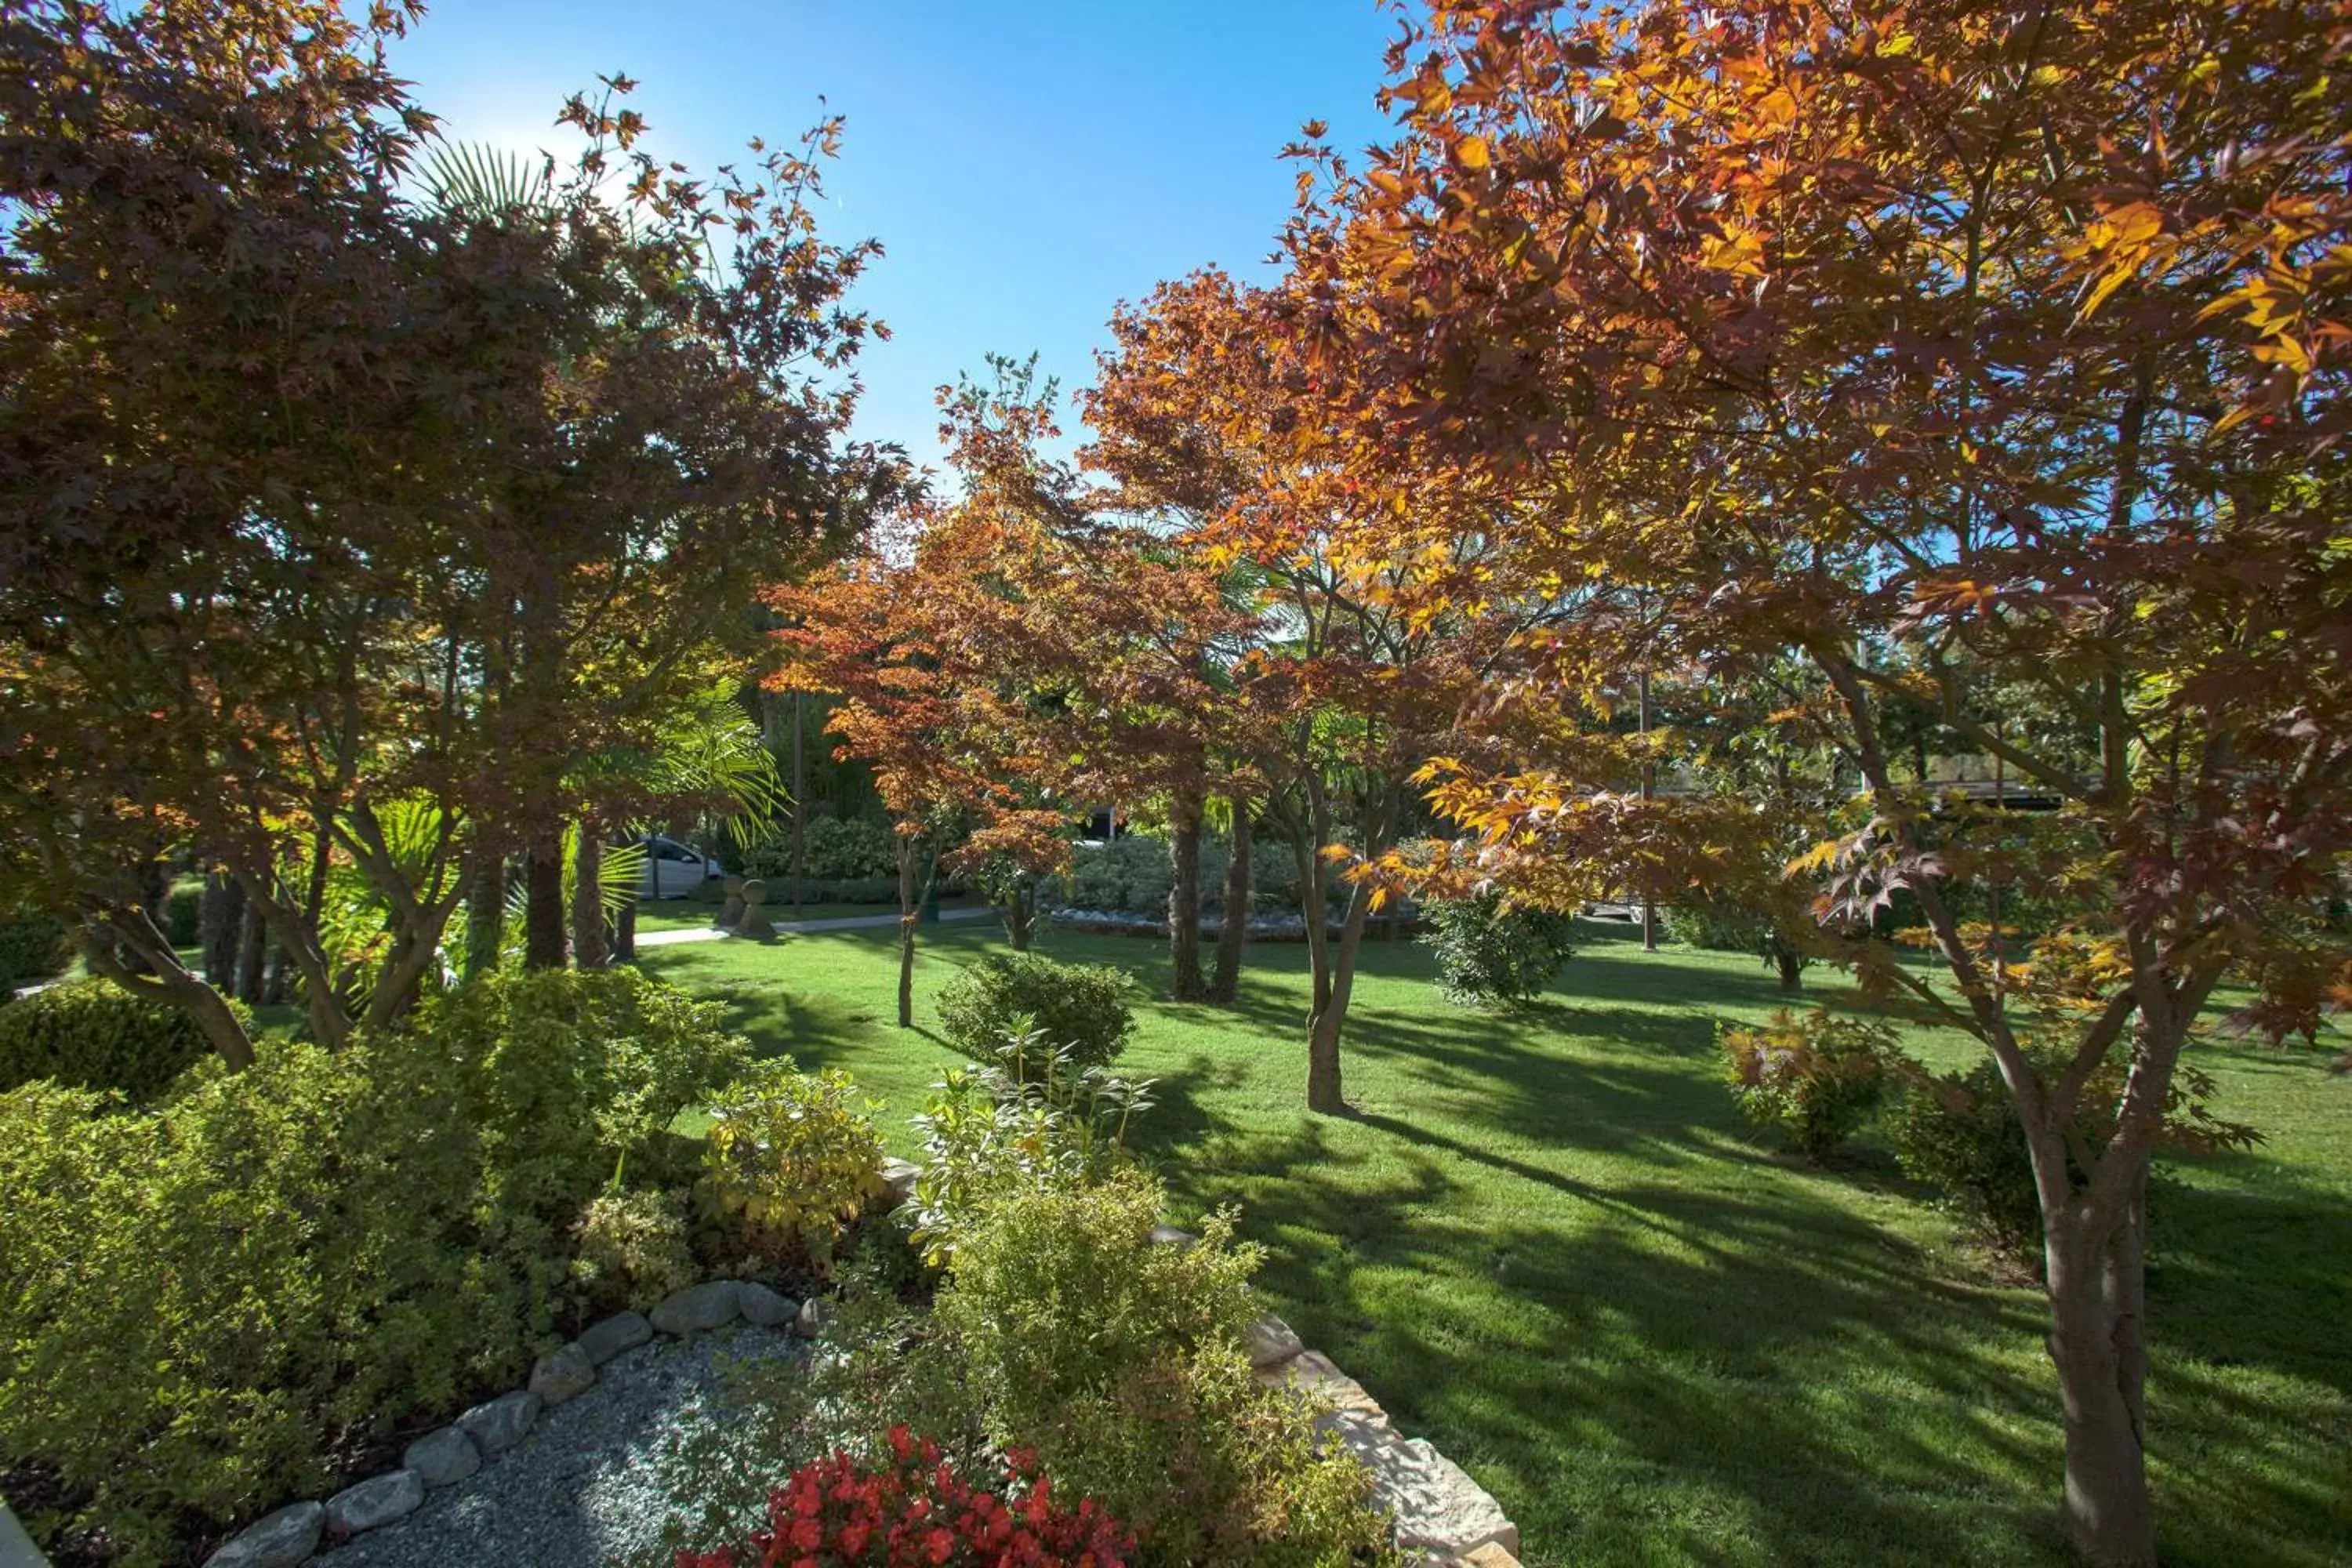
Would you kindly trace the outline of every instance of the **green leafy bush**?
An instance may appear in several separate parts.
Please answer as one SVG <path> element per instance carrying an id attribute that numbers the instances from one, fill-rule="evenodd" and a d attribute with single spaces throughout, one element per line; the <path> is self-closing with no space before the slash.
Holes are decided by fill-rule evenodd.
<path id="1" fill-rule="evenodd" d="M 677 1193 L 654 1190 L 625 1190 L 601 1195 L 591 1202 L 577 1226 L 571 1276 L 595 1310 L 646 1309 L 672 1292 L 696 1282 L 698 1272 L 690 1247 L 684 1205 Z"/>
<path id="2" fill-rule="evenodd" d="M 838 1238 L 880 1193 L 883 1151 L 879 1132 L 852 1100 L 855 1086 L 845 1073 L 804 1074 L 778 1060 L 730 1087 L 710 1105 L 702 1195 L 711 1211 L 743 1225 L 753 1254 L 776 1261 L 829 1263 Z"/>
<path id="3" fill-rule="evenodd" d="M 925 1136 L 924 1157 L 911 1207 L 913 1240 L 929 1266 L 942 1267 L 953 1255 L 957 1238 L 1000 1187 L 1094 1184 L 1129 1163 L 1128 1135 L 1133 1117 L 1150 1109 L 1152 1080 L 1132 1081 L 1098 1068 L 1077 1068 L 1066 1049 L 1049 1049 L 1039 1031 L 1004 1037 L 979 1069 L 951 1069 L 913 1121 Z"/>
<path id="4" fill-rule="evenodd" d="M 898 848 L 893 833 L 881 824 L 862 819 L 840 820 L 829 817 L 812 817 L 803 826 L 803 875 L 811 884 L 887 880 L 895 887 Z M 788 833 L 772 841 L 745 851 L 741 858 L 745 874 L 777 882 L 787 881 L 792 874 L 793 853 Z"/>
<path id="5" fill-rule="evenodd" d="M 61 974 L 71 963 L 72 952 L 65 925 L 52 917 L 38 912 L 26 912 L 0 920 L 0 992 Z"/>
<path id="6" fill-rule="evenodd" d="M 152 1114 L 110 1114 L 90 1092 L 30 1083 L 0 1097 L 0 1296 L 8 1315 L 0 1341 L 0 1465 L 38 1461 L 85 1500 L 71 1519 L 37 1521 L 37 1529 L 100 1526 L 130 1568 L 177 1561 L 192 1517 L 224 1525 L 291 1496 L 316 1495 L 333 1479 L 326 1450 L 334 1436 L 359 1425 L 446 1410 L 483 1386 L 515 1381 L 552 1318 L 564 1277 L 560 1236 L 530 1215 L 502 1210 L 485 1182 L 483 1141 L 451 1083 L 414 1052 L 271 1043 L 246 1073 L 200 1068 Z"/>
<path id="7" fill-rule="evenodd" d="M 992 955 L 964 969 L 941 989 L 938 1005 L 942 1031 L 951 1045 L 978 1060 L 994 1060 L 1007 1038 L 1034 1029 L 1079 1068 L 1108 1065 L 1121 1053 L 1133 1028 L 1133 981 L 1122 971 L 1111 965 L 1063 963 L 1036 954 Z"/>
<path id="8" fill-rule="evenodd" d="M 1905 1173 L 1937 1189 L 1944 1205 L 1955 1212 L 1968 1227 L 1995 1249 L 2021 1261 L 2035 1258 L 2042 1243 L 2041 1212 L 2027 1134 L 2010 1101 L 1996 1063 L 1988 1058 L 1969 1073 L 1939 1075 L 1907 1085 L 1889 1124 L 1889 1134 Z"/>
<path id="9" fill-rule="evenodd" d="M 1435 901 L 1423 910 L 1425 928 L 1421 939 L 1436 955 L 1441 990 L 1449 1001 L 1465 1006 L 1496 1006 L 1523 1003 L 1540 994 L 1572 952 L 1573 922 L 1569 917 L 1532 908 L 1506 908 L 1499 894 L 1489 892 L 1471 899 Z"/>
<path id="10" fill-rule="evenodd" d="M 501 1204 L 538 1214 L 562 1228 L 633 1159 L 646 1158 L 677 1115 L 740 1072 L 749 1058 L 749 1042 L 724 1028 L 723 1010 L 625 967 L 604 971 L 504 970 L 488 972 L 431 1002 L 406 1037 L 410 1047 L 446 1073 L 471 1123 L 479 1129 Z"/>
<path id="11" fill-rule="evenodd" d="M 164 935 L 169 943 L 176 949 L 192 948 L 201 941 L 201 905 L 204 881 L 198 879 L 174 881 L 168 896 L 165 908 Z"/>
<path id="12" fill-rule="evenodd" d="M 1759 952 L 1771 936 L 1770 918 L 1727 900 L 1694 897 L 1664 910 L 1667 933 L 1672 941 L 1703 950 L 1748 953 Z"/>
<path id="13" fill-rule="evenodd" d="M 109 981 L 95 979 L 51 986 L 0 1008 L 0 1089 L 39 1079 L 90 1089 L 119 1089 L 136 1102 L 160 1096 L 186 1068 L 213 1053 L 203 1029 L 187 1012 L 138 997 Z"/>
<path id="14" fill-rule="evenodd" d="M 1898 1056 L 1892 1030 L 1880 1022 L 1838 1016 L 1818 1009 L 1801 1016 L 1778 1009 L 1765 1028 L 1720 1026 L 1717 1038 L 1726 1058 L 1726 1076 L 1749 1121 L 1786 1130 L 1807 1158 L 1819 1163 L 1867 1121 L 1883 1100 Z"/>
<path id="15" fill-rule="evenodd" d="M 1243 1331 L 1256 1311 L 1248 1283 L 1262 1253 L 1234 1241 L 1231 1215 L 1212 1215 L 1196 1243 L 1174 1247 L 1151 1240 L 1165 1197 L 1159 1183 L 1131 1170 L 1092 1185 L 1058 1183 L 999 1190 L 958 1249 L 951 1276 L 935 1300 L 934 1320 L 962 1362 L 989 1436 L 1002 1446 L 1033 1450 L 1060 1486 L 1094 1498 L 1137 1531 L 1142 1564 L 1331 1563 L 1381 1560 L 1385 1525 L 1369 1507 L 1366 1474 L 1343 1452 L 1318 1452 L 1307 1415 L 1285 1395 L 1255 1385 L 1241 1347 Z"/>

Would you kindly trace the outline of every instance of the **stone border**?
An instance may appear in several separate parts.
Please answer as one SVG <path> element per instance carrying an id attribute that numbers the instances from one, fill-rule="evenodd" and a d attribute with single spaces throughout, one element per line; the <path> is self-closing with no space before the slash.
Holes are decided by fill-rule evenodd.
<path id="1" fill-rule="evenodd" d="M 1288 1390 L 1315 1408 L 1314 1426 L 1337 1439 L 1370 1471 L 1375 1500 L 1391 1516 L 1398 1550 L 1423 1563 L 1452 1568 L 1518 1568 L 1519 1531 L 1491 1495 L 1424 1438 L 1404 1439 L 1369 1393 L 1319 1352 L 1307 1348 L 1287 1323 L 1269 1313 L 1250 1326 L 1244 1344 L 1255 1375 L 1261 1385 Z M 1198 1239 L 1190 1233 L 1164 1224 L 1153 1232 L 1153 1240 L 1181 1245 Z"/>

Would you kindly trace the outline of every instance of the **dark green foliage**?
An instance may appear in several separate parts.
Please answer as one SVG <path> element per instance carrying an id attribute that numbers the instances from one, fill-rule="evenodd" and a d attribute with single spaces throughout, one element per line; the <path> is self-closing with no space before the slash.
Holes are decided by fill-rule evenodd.
<path id="1" fill-rule="evenodd" d="M 811 883 L 842 883 L 888 879 L 895 892 L 897 849 L 894 835 L 884 825 L 861 819 L 844 821 L 827 817 L 813 817 L 803 827 L 803 875 Z M 772 884 L 790 879 L 793 858 L 789 832 L 782 832 L 774 840 L 745 851 L 742 856 L 743 873 L 766 879 Z"/>
<path id="2" fill-rule="evenodd" d="M 62 974 L 71 963 L 72 952 L 64 925 L 51 917 L 37 912 L 27 912 L 0 920 L 0 991 Z"/>
<path id="3" fill-rule="evenodd" d="M 469 1121 L 479 1130 L 503 1202 L 566 1221 L 631 1161 L 646 1159 L 677 1114 L 739 1074 L 749 1061 L 749 1043 L 723 1027 L 723 1010 L 625 967 L 604 971 L 504 970 L 487 973 L 431 1003 L 410 1033 L 408 1047 L 442 1065 Z"/>
<path id="4" fill-rule="evenodd" d="M 1820 1008 L 1801 1016 L 1777 1009 L 1767 1026 L 1756 1028 L 1723 1026 L 1717 1036 L 1726 1058 L 1726 1075 L 1750 1121 L 1785 1130 L 1810 1161 L 1822 1163 L 1870 1118 L 1883 1100 L 1898 1056 L 1892 1029 L 1879 1021 L 1834 1015 Z"/>
<path id="5" fill-rule="evenodd" d="M 0 1289 L 10 1332 L 0 1336 L 0 1462 L 37 1459 L 89 1496 L 80 1524 L 103 1524 L 129 1565 L 173 1562 L 184 1510 L 222 1524 L 328 1483 L 327 1440 L 352 1423 L 446 1410 L 485 1386 L 516 1379 L 551 1321 L 564 1268 L 553 1231 L 488 1196 L 483 1142 L 448 1087 L 414 1055 L 272 1045 L 247 1073 L 204 1072 L 154 1115 L 106 1114 L 91 1094 L 34 1083 L 0 1096 Z"/>
<path id="6" fill-rule="evenodd" d="M 1422 939 L 1436 954 L 1441 989 L 1450 1001 L 1465 1006 L 1498 1006 L 1526 1002 L 1540 993 L 1571 953 L 1572 921 L 1567 916 L 1528 908 L 1506 909 L 1499 895 L 1491 892 L 1472 899 L 1434 902 L 1423 911 L 1425 928 Z"/>
<path id="7" fill-rule="evenodd" d="M 175 949 L 187 949 L 197 945 L 202 940 L 200 910 L 203 889 L 202 881 L 184 881 L 173 883 L 167 900 L 164 931 L 169 943 Z"/>
<path id="8" fill-rule="evenodd" d="M 1097 845 L 1081 845 L 1073 851 L 1070 868 L 1058 880 L 1054 895 L 1062 902 L 1079 909 L 1136 913 L 1165 918 L 1172 880 L 1168 843 L 1157 837 L 1131 835 Z"/>
<path id="9" fill-rule="evenodd" d="M 1771 937 L 1771 922 L 1768 917 L 1722 900 L 1695 898 L 1664 910 L 1666 931 L 1673 941 L 1706 951 L 1758 953 L 1764 951 Z"/>
<path id="10" fill-rule="evenodd" d="M 991 955 L 963 970 L 941 990 L 938 1004 L 941 1027 L 950 1043 L 978 1060 L 993 1060 L 1008 1036 L 1035 1028 L 1051 1049 L 1067 1051 L 1070 1062 L 1079 1068 L 1108 1065 L 1122 1051 L 1133 1028 L 1133 981 L 1121 970 L 1108 964 L 1067 964 L 1034 954 Z"/>
<path id="11" fill-rule="evenodd" d="M 120 1089 L 133 1101 L 143 1102 L 160 1096 L 184 1069 L 213 1053 L 208 1038 L 189 1013 L 137 997 L 109 981 L 94 979 L 51 986 L 0 1008 L 0 1089 L 10 1089 L 38 1079 L 87 1089 Z"/>
<path id="12" fill-rule="evenodd" d="M 1996 1063 L 1988 1058 L 1969 1073 L 1937 1076 L 1907 1086 L 1888 1129 L 1905 1173 L 1937 1189 L 1941 1201 L 1986 1243 L 2020 1262 L 2038 1261 L 2042 1242 L 2042 1218 L 2027 1135 L 2011 1103 Z"/>

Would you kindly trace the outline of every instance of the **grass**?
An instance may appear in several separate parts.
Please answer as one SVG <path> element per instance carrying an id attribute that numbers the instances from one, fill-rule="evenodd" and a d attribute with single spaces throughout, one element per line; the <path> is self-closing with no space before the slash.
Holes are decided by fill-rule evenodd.
<path id="1" fill-rule="evenodd" d="M 1304 1113 L 1304 952 L 1255 946 L 1238 1007 L 1147 1003 L 1124 1068 L 1162 1080 L 1143 1139 L 1169 1181 L 1177 1221 L 1230 1202 L 1270 1255 L 1261 1280 L 1278 1311 L 1493 1491 L 1520 1525 L 1529 1563 L 2055 1564 L 2060 1436 L 2038 1292 L 1987 1266 L 1868 1141 L 1839 1168 L 1811 1170 L 1741 1121 L 1715 1073 L 1713 1019 L 1759 1019 L 1782 1001 L 1765 972 L 1742 957 L 1640 947 L 1593 931 L 1550 994 L 1526 1014 L 1496 1019 L 1447 1007 L 1417 946 L 1370 942 L 1346 1043 L 1349 1117 Z M 2226 1046 L 2200 1053 L 2221 1086 L 2217 1109 L 2269 1134 L 2256 1152 L 2175 1165 L 2153 1200 L 2151 1442 L 2167 1563 L 2308 1567 L 2352 1562 L 2352 1355 L 2341 1313 L 2352 1296 L 2352 1082 L 2313 1057 Z M 918 1032 L 892 1028 L 895 967 L 887 931 L 649 950 L 645 967 L 720 1001 L 763 1048 L 850 1070 L 877 1100 L 894 1150 L 915 1152 L 905 1121 L 951 1053 L 938 1039 L 929 1004 L 942 980 L 996 942 L 982 922 L 927 931 L 918 973 Z M 1048 952 L 1128 967 L 1150 996 L 1165 991 L 1162 951 L 1144 941 L 1055 935 Z M 1958 1062 L 1965 1040 L 1914 1030 L 1915 1051 Z"/>
<path id="2" fill-rule="evenodd" d="M 640 932 L 709 928 L 719 912 L 719 905 L 682 899 L 640 903 L 637 908 L 636 925 Z M 897 904 L 808 903 L 803 905 L 800 918 L 808 921 L 856 917 L 877 917 L 895 921 L 898 913 Z M 794 919 L 789 901 L 767 903 L 765 907 L 772 921 L 782 924 Z M 942 909 L 970 907 L 972 900 L 943 900 Z"/>

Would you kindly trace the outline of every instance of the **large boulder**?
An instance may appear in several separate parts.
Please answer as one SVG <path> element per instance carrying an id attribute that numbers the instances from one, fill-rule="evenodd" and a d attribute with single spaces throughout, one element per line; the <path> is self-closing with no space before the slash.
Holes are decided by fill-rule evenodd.
<path id="1" fill-rule="evenodd" d="M 772 1328 L 792 1322 L 802 1310 L 801 1302 L 757 1282 L 740 1282 L 738 1288 L 739 1309 L 742 1319 L 756 1326 Z"/>
<path id="2" fill-rule="evenodd" d="M 348 1536 L 374 1529 L 412 1513 L 425 1500 L 425 1484 L 418 1473 L 404 1468 L 364 1480 L 332 1496 L 325 1505 L 328 1530 L 336 1536 Z"/>
<path id="3" fill-rule="evenodd" d="M 471 1436 L 462 1428 L 454 1426 L 439 1428 L 410 1443 L 403 1453 L 403 1467 L 417 1474 L 428 1487 L 446 1486 L 467 1479 L 480 1469 L 483 1456 Z"/>
<path id="4" fill-rule="evenodd" d="M 601 1321 L 583 1331 L 576 1342 L 593 1365 L 599 1366 L 623 1352 L 649 1342 L 655 1333 L 652 1325 L 642 1313 L 627 1311 Z"/>
<path id="5" fill-rule="evenodd" d="M 204 1568 L 297 1568 L 315 1552 L 326 1527 L 326 1507 L 318 1501 L 302 1501 L 281 1508 L 248 1527 L 207 1558 Z"/>
<path id="6" fill-rule="evenodd" d="M 712 1331 L 734 1321 L 741 1310 L 739 1285 L 733 1281 L 714 1281 L 675 1291 L 656 1307 L 650 1316 L 652 1326 L 661 1332 L 677 1335 Z"/>
<path id="7" fill-rule="evenodd" d="M 510 1393 L 467 1410 L 457 1417 L 455 1425 L 469 1435 L 485 1456 L 494 1455 L 518 1445 L 529 1433 L 541 1410 L 541 1397 L 526 1390 Z"/>
<path id="8" fill-rule="evenodd" d="M 592 1387 L 598 1379 L 594 1362 L 576 1341 L 537 1359 L 527 1384 L 527 1391 L 540 1397 L 543 1405 L 551 1406 L 563 1403 Z"/>

